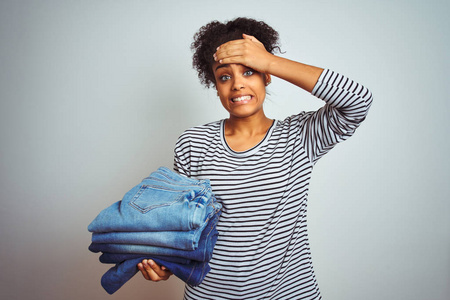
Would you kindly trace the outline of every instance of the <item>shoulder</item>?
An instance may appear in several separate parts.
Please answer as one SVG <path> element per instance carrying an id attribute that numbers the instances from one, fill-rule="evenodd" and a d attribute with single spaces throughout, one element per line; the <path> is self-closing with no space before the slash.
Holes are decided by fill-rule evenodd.
<path id="1" fill-rule="evenodd" d="M 181 135 L 188 135 L 203 134 L 208 133 L 215 132 L 220 129 L 221 124 L 222 120 L 218 120 L 213 122 L 202 125 L 197 126 L 189 128 L 190 129 L 185 130 L 183 134 Z"/>
<path id="2" fill-rule="evenodd" d="M 187 129 L 182 133 L 178 139 L 177 144 L 191 142 L 191 141 L 208 139 L 220 134 L 220 129 L 222 120 L 218 120 L 218 121 L 211 122 L 206 124 L 193 127 Z"/>
<path id="3" fill-rule="evenodd" d="M 302 127 L 306 119 L 311 116 L 314 112 L 308 112 L 302 111 L 300 113 L 286 117 L 284 120 L 281 120 L 277 122 L 277 128 L 280 130 L 288 130 L 294 128 Z"/>
<path id="4" fill-rule="evenodd" d="M 180 138 L 184 137 L 184 138 L 188 137 L 192 137 L 201 136 L 203 137 L 207 135 L 215 134 L 219 131 L 220 131 L 221 122 L 223 122 L 221 120 L 217 121 L 216 121 L 202 125 L 197 126 L 186 129 L 181 135 Z"/>

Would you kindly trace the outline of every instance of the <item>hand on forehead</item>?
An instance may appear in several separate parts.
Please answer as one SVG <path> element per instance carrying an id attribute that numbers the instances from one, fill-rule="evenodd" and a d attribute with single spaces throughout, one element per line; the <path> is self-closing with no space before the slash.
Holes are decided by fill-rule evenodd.
<path id="1" fill-rule="evenodd" d="M 243 39 L 233 40 L 225 43 L 219 46 L 214 54 L 214 60 L 220 64 L 241 64 L 260 72 L 266 73 L 268 66 L 268 61 L 272 55 L 266 51 L 263 44 L 254 37 L 244 34 Z"/>

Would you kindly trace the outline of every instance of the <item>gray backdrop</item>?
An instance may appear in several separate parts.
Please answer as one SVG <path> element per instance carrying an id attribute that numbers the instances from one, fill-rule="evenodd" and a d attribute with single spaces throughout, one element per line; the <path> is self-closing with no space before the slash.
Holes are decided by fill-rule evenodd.
<path id="1" fill-rule="evenodd" d="M 373 91 L 375 101 L 367 119 L 350 140 L 338 146 L 316 165 L 311 186 L 308 218 L 312 252 L 317 277 L 324 299 L 450 299 L 449 140 L 449 128 L 446 118 L 449 111 L 449 1 L 394 1 L 343 0 L 337 1 L 61 1 L 25 1 L 1 0 L 0 5 L 0 154 L 1 182 L 0 299 L 180 299 L 184 285 L 174 277 L 163 283 L 146 282 L 139 274 L 112 296 L 108 296 L 98 283 L 107 266 L 98 263 L 98 255 L 88 252 L 90 237 L 86 227 L 100 210 L 121 199 L 124 193 L 159 166 L 172 166 L 173 144 L 185 128 L 227 117 L 213 91 L 202 88 L 191 65 L 190 44 L 196 29 L 214 19 L 225 20 L 244 15 L 265 20 L 280 32 L 285 57 L 338 71 L 365 85 Z M 274 78 L 266 105 L 267 115 L 279 119 L 299 111 L 319 108 L 322 103 L 305 92 Z"/>

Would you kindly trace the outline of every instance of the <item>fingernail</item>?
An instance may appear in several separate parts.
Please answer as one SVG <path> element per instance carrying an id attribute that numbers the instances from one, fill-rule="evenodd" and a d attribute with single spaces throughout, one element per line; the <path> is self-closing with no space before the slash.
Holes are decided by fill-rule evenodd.
<path id="1" fill-rule="evenodd" d="M 148 261 L 149 265 L 153 267 L 154 266 L 154 262 L 151 260 Z"/>

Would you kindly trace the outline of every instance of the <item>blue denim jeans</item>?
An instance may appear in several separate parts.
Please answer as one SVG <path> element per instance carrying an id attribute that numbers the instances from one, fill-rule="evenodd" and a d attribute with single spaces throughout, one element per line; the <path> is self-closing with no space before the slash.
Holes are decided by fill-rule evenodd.
<path id="1" fill-rule="evenodd" d="M 153 259 L 157 264 L 162 265 L 169 269 L 175 275 L 186 283 L 197 287 L 203 280 L 206 275 L 210 270 L 210 265 L 206 262 L 192 262 L 189 264 L 179 264 L 165 261 L 155 257 L 142 256 L 142 257 L 127 260 L 109 269 L 102 277 L 101 284 L 106 291 L 111 295 L 119 289 L 138 272 L 137 264 L 141 262 L 144 259 Z"/>
<path id="2" fill-rule="evenodd" d="M 92 233 L 92 242 L 97 243 L 129 244 L 137 244 L 150 245 L 162 247 L 174 248 L 184 250 L 193 250 L 197 248 L 201 233 L 206 225 L 199 228 L 198 229 L 189 231 L 168 231 L 146 232 L 118 232 L 96 233 Z"/>
<path id="3" fill-rule="evenodd" d="M 194 230 L 188 231 L 159 231 L 137 232 L 96 232 L 92 233 L 92 243 L 121 244 L 148 245 L 185 250 L 194 250 L 198 247 L 200 236 L 207 224 L 206 219 L 204 224 Z M 206 212 L 208 217 L 215 213 L 218 210 L 220 210 L 221 206 L 214 198 L 212 202 L 210 202 L 206 208 Z"/>
<path id="4" fill-rule="evenodd" d="M 118 232 L 123 231 L 128 232 L 159 231 L 189 231 L 194 230 L 205 225 L 209 212 L 208 205 L 213 199 L 209 180 L 196 180 L 178 174 L 162 166 L 125 194 L 124 198 L 105 209 L 94 219 L 88 227 L 89 232 Z"/>
<path id="5" fill-rule="evenodd" d="M 199 285 L 210 270 L 208 262 L 212 255 L 212 253 L 218 234 L 216 226 L 220 213 L 218 210 L 209 221 L 201 236 L 198 248 L 202 248 L 205 244 L 209 244 L 204 250 L 209 253 L 204 255 L 209 257 L 208 261 L 197 261 L 175 256 L 159 256 L 140 254 L 123 254 L 105 253 L 100 256 L 100 261 L 106 263 L 116 263 L 116 265 L 108 270 L 102 277 L 101 283 L 104 289 L 111 295 L 135 275 L 138 271 L 137 264 L 144 259 L 152 259 L 158 264 L 164 266 L 168 269 L 176 276 L 188 284 L 195 286 Z"/>
<path id="6" fill-rule="evenodd" d="M 209 180 L 195 180 L 180 175 L 166 168 L 162 167 L 151 174 L 127 193 L 121 201 L 115 203 L 101 212 L 88 227 L 89 231 L 93 232 L 93 242 L 88 249 L 94 252 L 104 252 L 100 257 L 100 262 L 116 264 L 102 276 L 102 285 L 108 293 L 112 294 L 131 278 L 138 271 L 137 264 L 144 259 L 149 258 L 171 270 L 175 275 L 187 283 L 193 285 L 198 285 L 210 269 L 208 262 L 211 258 L 218 234 L 216 227 L 222 206 L 216 200 L 211 191 Z"/>
<path id="7" fill-rule="evenodd" d="M 141 258 L 144 256 L 141 254 L 125 254 L 107 253 L 103 253 L 99 258 L 99 262 L 106 264 L 118 264 L 123 262 L 127 260 L 138 259 L 136 258 Z M 152 259 L 158 259 L 166 262 L 170 262 L 178 264 L 182 264 L 186 265 L 192 263 L 192 260 L 179 257 L 167 256 L 152 256 Z"/>
<path id="8" fill-rule="evenodd" d="M 200 262 L 206 262 L 211 259 L 214 246 L 217 239 L 218 233 L 215 227 L 217 223 L 220 214 L 220 210 L 218 208 L 211 216 L 211 220 L 207 219 L 207 225 L 202 232 L 198 243 L 198 247 L 194 250 L 183 250 L 172 248 L 161 247 L 150 245 L 121 244 L 99 243 L 91 243 L 89 250 L 93 252 L 97 252 L 121 254 L 138 254 L 152 256 L 170 256 L 179 257 Z"/>

